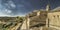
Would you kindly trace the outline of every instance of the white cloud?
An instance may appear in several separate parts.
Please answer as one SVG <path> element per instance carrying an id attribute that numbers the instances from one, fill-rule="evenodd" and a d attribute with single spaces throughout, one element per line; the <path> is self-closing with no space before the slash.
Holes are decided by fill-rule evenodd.
<path id="1" fill-rule="evenodd" d="M 13 7 L 15 7 L 15 5 L 13 4 L 9 4 Z"/>
<path id="2" fill-rule="evenodd" d="M 11 13 L 13 11 L 6 9 L 5 10 L 6 13 Z"/>
<path id="3" fill-rule="evenodd" d="M 0 16 L 11 16 L 6 14 L 2 11 L 0 11 Z"/>
<path id="4" fill-rule="evenodd" d="M 15 8 L 16 6 L 12 1 L 8 1 L 8 3 L 11 7 Z"/>
<path id="5" fill-rule="evenodd" d="M 0 16 L 12 16 L 10 14 L 12 11 L 8 9 L 7 10 L 5 6 L 1 4 L 1 1 L 0 3 Z M 10 5 L 6 3 L 5 5 L 8 6 Z"/>

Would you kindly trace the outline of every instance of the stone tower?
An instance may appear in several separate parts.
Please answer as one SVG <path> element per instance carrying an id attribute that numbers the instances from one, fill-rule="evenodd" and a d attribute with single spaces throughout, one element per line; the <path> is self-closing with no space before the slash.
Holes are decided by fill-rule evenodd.
<path id="1" fill-rule="evenodd" d="M 46 11 L 49 11 L 50 9 L 50 5 L 47 5 L 46 7 Z"/>
<path id="2" fill-rule="evenodd" d="M 48 13 L 50 10 L 50 5 L 48 5 L 46 6 L 47 16 L 48 18 Z M 46 19 L 46 27 L 49 27 L 49 21 L 47 17 Z"/>

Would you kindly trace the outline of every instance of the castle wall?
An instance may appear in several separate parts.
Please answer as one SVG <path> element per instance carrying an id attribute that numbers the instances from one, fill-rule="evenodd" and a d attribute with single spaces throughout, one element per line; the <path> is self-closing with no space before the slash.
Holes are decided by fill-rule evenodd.
<path id="1" fill-rule="evenodd" d="M 60 29 L 60 12 L 53 12 L 51 13 L 52 12 L 48 13 L 48 14 L 49 26 L 50 27 L 58 29 Z"/>

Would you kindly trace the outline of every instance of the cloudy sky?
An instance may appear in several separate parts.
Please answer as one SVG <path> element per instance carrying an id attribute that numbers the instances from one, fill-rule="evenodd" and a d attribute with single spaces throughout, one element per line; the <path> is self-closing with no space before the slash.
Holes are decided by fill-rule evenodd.
<path id="1" fill-rule="evenodd" d="M 22 16 L 27 14 L 27 13 L 37 9 L 45 9 L 46 5 L 49 4 L 50 4 L 51 9 L 53 9 L 59 6 L 60 6 L 60 0 L 0 0 L 0 16 L 17 16 L 15 15 L 19 16 L 18 15 Z"/>

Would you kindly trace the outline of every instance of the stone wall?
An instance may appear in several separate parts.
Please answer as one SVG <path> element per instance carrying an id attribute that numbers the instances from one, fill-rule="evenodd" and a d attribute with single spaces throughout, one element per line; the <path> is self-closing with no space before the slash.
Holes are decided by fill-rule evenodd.
<path id="1" fill-rule="evenodd" d="M 60 12 L 50 12 L 49 14 L 48 12 L 48 17 L 49 23 L 49 27 L 52 27 L 56 29 L 60 29 Z"/>

